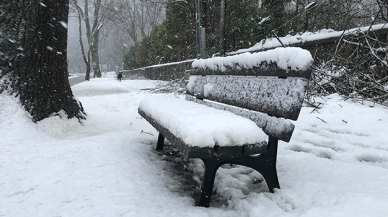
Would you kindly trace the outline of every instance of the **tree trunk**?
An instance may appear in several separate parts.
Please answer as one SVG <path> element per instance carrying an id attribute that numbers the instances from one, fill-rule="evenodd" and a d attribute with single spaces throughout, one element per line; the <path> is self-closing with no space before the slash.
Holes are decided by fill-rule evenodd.
<path id="1" fill-rule="evenodd" d="M 225 28 L 226 22 L 225 18 L 226 10 L 226 0 L 221 0 L 220 25 L 220 56 L 225 56 L 226 49 L 225 48 Z"/>
<path id="2" fill-rule="evenodd" d="M 99 15 L 101 4 L 101 0 L 98 0 L 94 1 L 94 10 L 93 17 L 94 19 L 93 24 L 91 30 L 89 20 L 88 11 L 90 8 L 88 7 L 87 0 L 85 0 L 85 16 L 86 14 L 85 19 L 86 17 L 85 22 L 87 30 L 87 35 L 92 58 L 93 66 L 94 77 L 98 77 L 99 78 L 101 77 L 101 73 L 99 63 L 99 56 L 98 52 L 99 42 L 99 37 L 100 25 L 102 25 L 103 24 L 98 21 L 102 18 Z"/>
<path id="3" fill-rule="evenodd" d="M 304 11 L 305 15 L 304 13 L 305 16 L 304 29 L 304 31 L 308 31 L 309 29 L 309 15 L 307 10 Z M 310 2 L 306 1 L 306 6 L 309 4 L 309 3 Z"/>
<path id="4" fill-rule="evenodd" d="M 85 79 L 86 81 L 90 81 L 90 73 L 91 69 L 90 64 L 90 48 L 88 48 L 87 56 L 86 56 L 83 44 L 82 35 L 81 15 L 80 13 L 79 13 L 78 17 L 79 25 L 79 39 L 83 60 L 86 66 L 86 70 Z"/>
<path id="5" fill-rule="evenodd" d="M 34 122 L 39 121 L 52 115 L 62 115 L 64 112 L 68 118 L 73 118 L 84 119 L 85 115 L 82 105 L 74 97 L 68 80 L 67 61 L 67 28 L 69 5 L 69 0 L 20 0 L 12 6 L 18 10 L 7 11 L 14 20 L 14 22 L 23 23 L 18 35 L 14 35 L 15 43 L 20 45 L 17 50 L 22 51 L 23 55 L 17 55 L 19 62 L 9 62 L 12 66 L 5 70 L 10 70 L 8 75 L 14 82 L 8 84 L 12 91 L 16 93 L 25 109 L 30 113 Z M 12 31 L 13 26 L 7 26 L 3 31 Z M 10 55 L 15 55 L 11 51 Z"/>
<path id="6" fill-rule="evenodd" d="M 91 53 L 93 64 L 94 77 L 100 78 L 101 77 L 101 73 L 99 63 L 99 56 L 98 52 L 99 40 L 99 30 L 95 30 L 95 34 L 94 32 L 92 39 L 93 40 L 93 44 L 91 47 Z"/>
<path id="7" fill-rule="evenodd" d="M 91 67 L 89 62 L 87 65 L 86 63 L 86 70 L 85 79 L 86 81 L 90 81 L 90 77 Z"/>

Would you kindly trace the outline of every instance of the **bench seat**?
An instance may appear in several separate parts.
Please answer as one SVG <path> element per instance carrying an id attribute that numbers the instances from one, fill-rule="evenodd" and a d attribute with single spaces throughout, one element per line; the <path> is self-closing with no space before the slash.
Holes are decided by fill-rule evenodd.
<path id="1" fill-rule="evenodd" d="M 170 135 L 168 139 L 179 140 L 182 144 L 181 148 L 186 154 L 188 158 L 199 157 L 199 158 L 210 157 L 215 154 L 219 154 L 222 157 L 232 157 L 232 156 L 222 152 L 224 148 L 230 150 L 230 146 L 241 150 L 237 152 L 233 152 L 233 157 L 244 155 L 251 155 L 265 152 L 267 143 L 268 136 L 251 120 L 229 112 L 220 110 L 172 96 L 155 96 L 155 97 L 144 99 L 139 104 L 139 113 L 149 121 L 156 129 L 165 131 L 168 129 Z"/>

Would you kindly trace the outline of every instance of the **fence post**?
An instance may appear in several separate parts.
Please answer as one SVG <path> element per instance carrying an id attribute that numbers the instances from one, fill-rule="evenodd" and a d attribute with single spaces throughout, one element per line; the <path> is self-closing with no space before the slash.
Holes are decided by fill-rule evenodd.
<path id="1" fill-rule="evenodd" d="M 204 15 L 202 6 L 203 0 L 195 0 L 196 6 L 196 33 L 197 53 L 197 58 L 200 58 L 205 59 L 206 57 L 206 30 L 204 24 Z"/>

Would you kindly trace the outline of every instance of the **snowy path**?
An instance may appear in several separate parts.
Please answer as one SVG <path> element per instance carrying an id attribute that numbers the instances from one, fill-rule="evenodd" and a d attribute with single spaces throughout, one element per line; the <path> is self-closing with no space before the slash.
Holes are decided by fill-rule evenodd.
<path id="1" fill-rule="evenodd" d="M 59 117 L 53 117 L 36 124 L 31 123 L 27 114 L 19 108 L 14 99 L 0 94 L 0 216 L 178 216 L 290 216 L 386 216 L 388 196 L 388 135 L 388 109 L 380 106 L 371 107 L 343 101 L 336 95 L 321 100 L 324 104 L 318 112 L 310 108 L 303 108 L 290 144 L 280 142 L 278 160 L 278 171 L 281 188 L 274 194 L 268 193 L 265 183 L 260 183 L 261 175 L 245 167 L 220 168 L 216 180 L 216 193 L 213 204 L 208 209 L 193 206 L 194 200 L 185 189 L 184 181 L 167 157 L 153 150 L 157 132 L 136 113 L 140 98 L 154 96 L 139 89 L 155 86 L 154 81 L 129 81 L 117 82 L 113 76 L 73 85 L 73 92 L 83 104 L 88 114 L 88 120 L 82 125 L 73 120 L 59 121 Z M 198 160 L 193 160 L 187 165 L 194 173 L 194 180 L 198 180 L 202 166 Z"/>
<path id="2" fill-rule="evenodd" d="M 80 83 L 85 81 L 85 75 L 81 74 L 79 75 L 74 75 L 69 77 L 69 80 L 70 86 L 73 86 Z"/>

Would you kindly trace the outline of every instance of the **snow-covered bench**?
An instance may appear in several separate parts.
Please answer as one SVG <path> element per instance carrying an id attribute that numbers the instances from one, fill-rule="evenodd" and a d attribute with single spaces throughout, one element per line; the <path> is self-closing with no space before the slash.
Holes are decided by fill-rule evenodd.
<path id="1" fill-rule="evenodd" d="M 247 53 L 235 56 L 206 59 L 193 61 L 191 76 L 187 85 L 186 100 L 170 96 L 154 97 L 140 101 L 138 113 L 143 117 L 154 127 L 159 131 L 159 135 L 156 149 L 162 151 L 165 138 L 178 148 L 186 158 L 200 158 L 204 163 L 205 169 L 200 198 L 197 205 L 202 206 L 209 206 L 216 171 L 222 165 L 227 163 L 243 165 L 253 168 L 262 174 L 271 193 L 276 188 L 280 188 L 276 170 L 276 163 L 278 140 L 289 141 L 294 129 L 294 124 L 286 119 L 297 120 L 299 115 L 310 76 L 313 59 L 308 51 L 297 48 L 276 48 L 278 49 L 252 54 Z"/>

